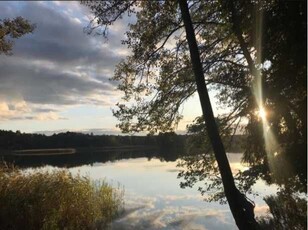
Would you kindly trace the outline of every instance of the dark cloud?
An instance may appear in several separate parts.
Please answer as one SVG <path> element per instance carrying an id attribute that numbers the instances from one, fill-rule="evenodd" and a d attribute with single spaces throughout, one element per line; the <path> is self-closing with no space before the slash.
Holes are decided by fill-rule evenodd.
<path id="1" fill-rule="evenodd" d="M 16 10 L 16 16 L 18 14 L 36 24 L 36 29 L 33 34 L 27 36 L 16 43 L 14 54 L 23 57 L 51 61 L 63 65 L 80 64 L 85 65 L 94 64 L 98 64 L 104 67 L 109 67 L 119 61 L 120 56 L 113 52 L 114 47 L 106 46 L 103 49 L 104 40 L 100 37 L 93 37 L 86 35 L 83 30 L 87 23 L 77 23 L 78 19 L 68 15 L 58 10 L 53 9 L 35 1 L 30 3 L 24 3 L 22 7 L 18 10 Z M 86 9 L 80 5 L 80 10 Z M 70 7 L 69 3 L 66 7 Z"/>
<path id="2" fill-rule="evenodd" d="M 75 3 L 58 3 L 62 5 L 58 7 L 52 2 L 18 2 L 20 3 L 1 2 L 0 6 L 2 10 L 2 18 L 21 16 L 36 24 L 37 27 L 33 34 L 25 36 L 16 41 L 13 51 L 14 55 L 9 57 L 2 56 L 0 63 L 0 79 L 1 83 L 0 88 L 0 100 L 8 101 L 14 99 L 20 99 L 33 104 L 44 104 L 65 105 L 84 104 L 109 105 L 106 99 L 115 95 L 115 84 L 108 80 L 112 75 L 114 67 L 119 61 L 122 56 L 117 52 L 123 48 L 119 46 L 121 37 L 124 32 L 124 25 L 117 26 L 116 30 L 112 32 L 110 42 L 106 43 L 101 37 L 95 37 L 86 35 L 83 31 L 88 22 L 80 16 L 89 14 L 85 7 Z M 33 109 L 33 112 L 52 112 L 50 108 L 45 108 L 46 111 L 40 111 Z"/>
<path id="3" fill-rule="evenodd" d="M 40 66 L 38 67 L 16 61 L 12 61 L 9 57 L 6 61 L 2 62 L 3 65 L 0 64 L 1 71 L 0 78 L 1 83 L 0 88 L 0 97 L 7 99 L 15 97 L 16 95 L 23 98 L 27 102 L 39 104 L 51 104 L 64 105 L 77 104 L 94 103 L 96 102 L 103 103 L 104 93 L 109 91 L 113 91 L 115 89 L 107 82 L 95 81 L 87 76 L 80 76 L 76 73 L 71 73 L 56 69 L 50 69 Z"/>

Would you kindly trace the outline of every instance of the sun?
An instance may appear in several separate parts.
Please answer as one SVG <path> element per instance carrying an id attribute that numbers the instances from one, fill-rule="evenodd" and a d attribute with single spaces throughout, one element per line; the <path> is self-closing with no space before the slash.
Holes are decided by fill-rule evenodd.
<path id="1" fill-rule="evenodd" d="M 260 107 L 258 112 L 257 113 L 259 117 L 263 120 L 266 120 L 267 113 L 265 109 L 263 108 L 265 107 Z"/>

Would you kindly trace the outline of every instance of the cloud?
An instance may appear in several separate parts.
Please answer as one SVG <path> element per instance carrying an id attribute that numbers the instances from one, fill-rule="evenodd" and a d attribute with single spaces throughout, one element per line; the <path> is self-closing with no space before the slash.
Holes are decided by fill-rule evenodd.
<path id="1" fill-rule="evenodd" d="M 11 120 L 38 120 L 42 121 L 57 120 L 62 120 L 67 118 L 59 116 L 56 112 L 50 110 L 44 109 L 36 110 L 39 112 L 34 115 L 32 115 L 32 110 L 30 106 L 24 101 L 16 101 L 12 103 L 8 103 L 4 101 L 0 102 L 0 121 Z"/>
<path id="2" fill-rule="evenodd" d="M 14 113 L 14 111 L 10 110 L 10 109 L 7 103 L 3 102 L 1 103 L 0 104 L 0 119 L 2 120 L 7 119 L 7 118 L 12 116 Z"/>
<path id="3" fill-rule="evenodd" d="M 202 209 L 196 208 L 192 206 L 178 207 L 168 206 L 161 210 L 156 208 L 149 209 L 148 207 L 140 205 L 140 206 L 132 208 L 128 208 L 120 217 L 111 224 L 111 229 L 149 229 L 154 230 L 163 229 L 168 230 L 172 229 L 173 230 L 196 229 L 200 230 L 213 229 L 236 229 L 231 215 L 223 210 L 218 210 Z"/>
<path id="4" fill-rule="evenodd" d="M 57 113 L 53 112 L 49 112 L 45 113 L 41 113 L 36 115 L 34 119 L 37 120 L 43 121 L 54 120 L 66 120 L 67 118 L 59 116 Z"/>
<path id="5" fill-rule="evenodd" d="M 32 110 L 39 113 L 43 113 L 54 112 L 58 112 L 58 110 L 56 109 L 48 108 L 44 108 L 38 107 L 40 108 L 33 108 Z"/>
<path id="6" fill-rule="evenodd" d="M 126 53 L 124 46 L 120 46 L 124 31 L 126 22 L 120 22 L 122 30 L 118 30 L 116 26 L 112 28 L 111 36 L 107 44 L 102 37 L 96 36 L 90 36 L 84 33 L 83 29 L 89 22 L 77 16 L 90 15 L 86 7 L 75 3 L 64 3 L 57 8 L 53 8 L 44 4 L 40 4 L 35 1 L 30 3 L 24 3 L 24 6 L 16 13 L 26 18 L 35 23 L 37 27 L 33 34 L 26 36 L 16 43 L 14 55 L 33 59 L 46 60 L 65 67 L 71 67 L 71 65 L 96 66 L 99 70 L 103 68 L 113 68 L 116 63 L 122 58 L 121 52 Z"/>
<path id="7" fill-rule="evenodd" d="M 69 106 L 89 104 L 100 106 L 113 106 L 120 96 L 115 91 L 115 83 L 108 80 L 113 74 L 115 66 L 127 52 L 126 48 L 120 45 L 120 41 L 126 28 L 127 19 L 119 22 L 110 31 L 110 38 L 107 44 L 102 37 L 86 35 L 83 30 L 91 16 L 88 9 L 77 2 L 63 2 L 0 2 L 0 6 L 2 10 L 2 18 L 10 18 L 21 16 L 36 24 L 36 28 L 33 34 L 27 35 L 15 41 L 13 56 L 1 56 L 0 69 L 0 101 L 4 102 L 1 106 L 1 119 L 33 119 L 44 120 L 65 119 L 57 114 Z M 16 101 L 23 101 L 27 104 L 28 114 L 17 113 L 17 109 L 8 108 L 8 103 L 13 108 Z M 39 105 L 44 106 L 43 110 L 38 109 Z"/>
<path id="8" fill-rule="evenodd" d="M 17 119 L 22 115 L 29 113 L 31 110 L 28 105 L 25 101 L 16 101 L 13 103 L 8 103 L 4 101 L 0 101 L 0 120 Z"/>
<path id="9" fill-rule="evenodd" d="M 54 68 L 53 69 L 22 62 L 12 62 L 9 57 L 2 62 L 0 78 L 2 83 L 0 87 L 0 96 L 2 99 L 21 98 L 26 101 L 31 103 L 67 105 L 74 104 L 100 104 L 104 105 L 104 94 L 109 91 L 109 95 L 115 89 L 107 82 L 98 81 L 93 79 L 89 79 L 81 73 L 73 72 L 68 72 Z"/>

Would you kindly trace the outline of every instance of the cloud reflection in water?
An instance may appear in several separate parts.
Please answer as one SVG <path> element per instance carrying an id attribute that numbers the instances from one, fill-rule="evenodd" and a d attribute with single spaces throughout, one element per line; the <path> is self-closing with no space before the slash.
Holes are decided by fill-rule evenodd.
<path id="1" fill-rule="evenodd" d="M 152 230 L 161 229 L 165 230 L 182 229 L 210 230 L 237 229 L 228 206 L 214 202 L 208 203 L 203 201 L 204 197 L 202 197 L 196 188 L 186 189 L 180 189 L 179 184 L 181 179 L 177 178 L 178 169 L 176 166 L 177 162 L 162 162 L 157 159 L 138 158 L 136 159 L 127 159 L 103 164 L 98 162 L 92 166 L 88 165 L 71 169 L 72 172 L 78 172 L 83 175 L 87 175 L 94 179 L 107 178 L 107 181 L 117 182 L 124 186 L 125 192 L 125 211 L 119 218 L 112 223 L 111 229 L 142 229 L 147 229 Z M 265 185 L 263 182 L 259 181 L 256 185 L 256 189 L 262 196 L 253 198 L 257 205 L 256 210 L 257 215 L 263 214 L 267 211 L 267 207 L 262 199 L 263 195 L 274 193 L 274 189 Z M 241 154 L 228 154 L 232 169 L 236 171 L 244 167 L 240 163 Z"/>

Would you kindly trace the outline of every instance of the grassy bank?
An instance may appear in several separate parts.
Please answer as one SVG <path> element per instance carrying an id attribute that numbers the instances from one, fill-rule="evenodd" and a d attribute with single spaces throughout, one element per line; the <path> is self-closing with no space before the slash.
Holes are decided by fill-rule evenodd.
<path id="1" fill-rule="evenodd" d="M 104 229 L 109 222 L 114 218 L 123 207 L 123 191 L 112 187 L 104 182 L 96 183 L 91 182 L 89 178 L 78 176 L 74 176 L 66 170 L 58 170 L 50 172 L 36 171 L 28 173 L 2 166 L 0 170 L 0 229 Z"/>

